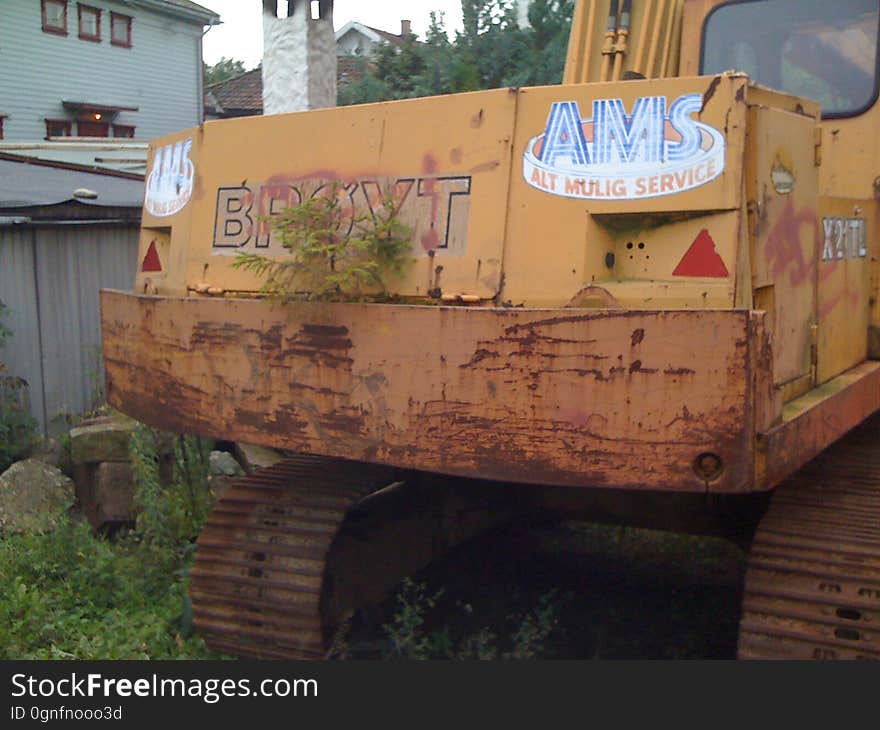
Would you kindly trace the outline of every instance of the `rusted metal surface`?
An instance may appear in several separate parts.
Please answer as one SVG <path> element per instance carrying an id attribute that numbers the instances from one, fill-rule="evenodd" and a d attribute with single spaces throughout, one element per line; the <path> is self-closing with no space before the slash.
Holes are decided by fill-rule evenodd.
<path id="1" fill-rule="evenodd" d="M 778 489 L 758 529 L 749 557 L 739 643 L 739 658 L 842 659 L 880 659 L 880 470 L 875 459 L 880 442 L 880 416 L 873 417 L 806 467 Z"/>
<path id="2" fill-rule="evenodd" d="M 103 292 L 107 398 L 118 409 L 155 426 L 295 450 L 449 474 L 530 483 L 690 491 L 738 492 L 752 489 L 753 400 L 757 369 L 768 365 L 755 345 L 766 344 L 759 316 L 740 311 L 612 312 L 345 304 L 275 307 L 258 300 L 177 299 Z M 721 476 L 708 484 L 693 472 L 694 459 L 706 452 L 719 455 L 724 465 Z"/>
<path id="3" fill-rule="evenodd" d="M 758 448 L 759 480 L 765 488 L 771 488 L 785 479 L 880 408 L 880 362 L 864 362 L 786 406 L 783 422 L 761 435 Z M 759 467 L 766 459 L 766 470 Z"/>
<path id="4" fill-rule="evenodd" d="M 811 347 L 812 333 L 811 326 L 816 322 L 818 253 L 817 229 L 818 225 L 817 202 L 818 170 L 813 163 L 813 141 L 816 119 L 806 114 L 795 114 L 755 103 L 749 107 L 750 143 L 748 147 L 745 179 L 749 212 L 751 280 L 755 309 L 768 311 L 768 326 L 773 332 L 774 360 L 774 384 L 784 387 L 784 401 L 790 400 L 815 385 L 815 350 Z M 791 188 L 775 185 L 776 175 L 782 175 Z M 856 364 L 859 360 L 852 360 L 846 367 Z"/>

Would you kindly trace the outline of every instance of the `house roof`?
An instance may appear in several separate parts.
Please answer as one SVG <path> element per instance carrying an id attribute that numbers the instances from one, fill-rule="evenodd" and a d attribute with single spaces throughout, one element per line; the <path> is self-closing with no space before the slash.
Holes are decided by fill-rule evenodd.
<path id="1" fill-rule="evenodd" d="M 335 35 L 337 41 L 352 31 L 359 33 L 375 43 L 383 41 L 398 45 L 402 44 L 404 40 L 403 36 L 394 34 L 353 20 L 347 23 L 338 30 Z"/>
<path id="2" fill-rule="evenodd" d="M 55 205 L 60 203 L 73 202 L 100 207 L 122 207 L 139 208 L 143 205 L 144 183 L 142 178 L 121 177 L 117 174 L 98 173 L 56 166 L 48 163 L 2 153 L 0 157 L 0 209 Z M 84 188 L 98 194 L 96 198 L 78 198 L 73 192 Z"/>
<path id="3" fill-rule="evenodd" d="M 203 25 L 216 25 L 221 23 L 220 17 L 217 13 L 189 0 L 123 0 L 123 2 L 186 19 L 199 22 Z"/>
<path id="4" fill-rule="evenodd" d="M 262 92 L 262 75 L 261 66 L 226 80 L 206 87 L 204 101 L 206 112 L 220 116 L 241 116 L 262 114 L 263 109 Z M 343 56 L 337 58 L 337 84 L 340 88 L 363 78 L 364 58 Z"/>
<path id="5" fill-rule="evenodd" d="M 206 88 L 205 96 L 205 107 L 218 113 L 225 113 L 231 115 L 246 113 L 251 114 L 262 114 L 262 73 L 261 66 L 226 80 L 212 84 Z"/>
<path id="6" fill-rule="evenodd" d="M 403 36 L 394 34 L 371 26 L 365 26 L 377 34 L 384 40 L 396 45 L 401 45 L 404 41 Z"/>

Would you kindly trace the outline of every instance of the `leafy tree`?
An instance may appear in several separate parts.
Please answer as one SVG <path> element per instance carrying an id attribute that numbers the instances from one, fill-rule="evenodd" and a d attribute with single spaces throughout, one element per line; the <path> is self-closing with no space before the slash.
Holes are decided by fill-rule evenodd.
<path id="1" fill-rule="evenodd" d="M 529 11 L 531 53 L 533 62 L 530 66 L 531 74 L 523 83 L 530 85 L 560 83 L 563 73 L 574 4 L 574 0 L 532 0 Z"/>
<path id="2" fill-rule="evenodd" d="M 242 61 L 222 56 L 218 62 L 212 65 L 204 64 L 204 80 L 205 86 L 209 86 L 245 73 L 246 70 Z"/>
<path id="3" fill-rule="evenodd" d="M 529 10 L 530 28 L 518 28 L 513 0 L 462 0 L 463 30 L 455 34 L 454 40 L 449 40 L 443 14 L 432 13 L 430 26 L 422 43 L 410 36 L 402 45 L 381 45 L 367 65 L 362 79 L 340 90 L 339 101 L 341 105 L 513 86 L 553 84 L 561 81 L 574 1 L 570 0 L 533 0 Z"/>

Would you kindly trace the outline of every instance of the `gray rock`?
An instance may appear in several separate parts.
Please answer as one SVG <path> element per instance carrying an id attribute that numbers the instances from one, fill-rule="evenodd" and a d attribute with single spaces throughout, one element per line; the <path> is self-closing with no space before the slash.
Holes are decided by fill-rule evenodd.
<path id="1" fill-rule="evenodd" d="M 244 476 L 244 469 L 230 453 L 222 451 L 211 451 L 209 458 L 209 470 L 212 475 L 225 476 Z"/>
<path id="2" fill-rule="evenodd" d="M 36 459 L 29 459 L 12 464 L 0 477 L 0 532 L 40 532 L 52 529 L 72 505 L 75 498 L 74 482 L 57 469 Z"/>

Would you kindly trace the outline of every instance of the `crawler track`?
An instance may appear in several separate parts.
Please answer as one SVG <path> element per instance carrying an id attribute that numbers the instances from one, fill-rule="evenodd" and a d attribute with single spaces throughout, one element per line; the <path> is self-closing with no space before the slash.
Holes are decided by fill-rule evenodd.
<path id="1" fill-rule="evenodd" d="M 382 599 L 395 584 L 462 542 L 511 518 L 514 509 L 509 498 L 495 487 L 410 473 L 403 482 L 401 473 L 391 468 L 313 456 L 298 456 L 236 481 L 221 494 L 198 540 L 190 590 L 195 625 L 213 649 L 242 657 L 264 659 L 312 659 L 325 657 L 334 631 L 355 611 Z"/>
<path id="2" fill-rule="evenodd" d="M 298 456 L 236 481 L 222 494 L 199 538 L 190 592 L 193 602 L 194 623 L 212 648 L 234 655 L 262 659 L 311 659 L 324 657 L 328 637 L 322 607 L 333 587 L 333 578 L 326 566 L 331 546 L 352 505 L 393 481 L 393 470 L 318 457 Z"/>
<path id="3" fill-rule="evenodd" d="M 778 488 L 756 534 L 749 557 L 738 648 L 738 658 L 829 659 L 880 659 L 880 419 L 875 416 L 825 452 Z"/>

